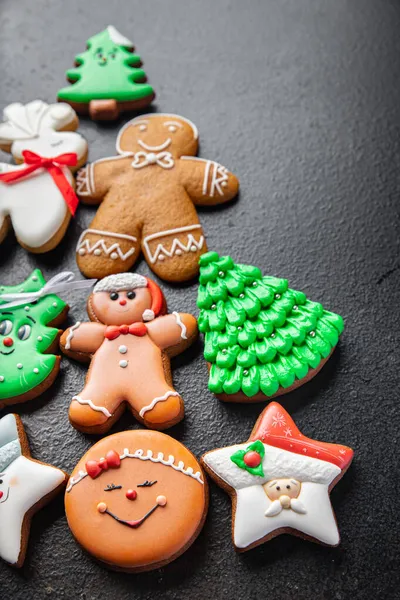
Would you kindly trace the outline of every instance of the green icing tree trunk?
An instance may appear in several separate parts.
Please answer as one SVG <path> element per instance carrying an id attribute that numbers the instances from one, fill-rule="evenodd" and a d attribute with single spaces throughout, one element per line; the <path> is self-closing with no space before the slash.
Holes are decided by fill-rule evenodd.
<path id="1" fill-rule="evenodd" d="M 343 320 L 340 316 L 325 310 L 321 304 L 309 301 L 304 293 L 290 289 L 286 280 L 262 275 L 258 268 L 234 263 L 230 257 L 220 257 L 216 252 L 210 252 L 200 257 L 200 283 L 197 302 L 200 312 L 198 323 L 199 329 L 205 336 L 204 358 L 210 363 L 209 389 L 216 394 L 236 395 L 242 393 L 247 397 L 262 396 L 270 397 L 293 386 L 297 380 L 301 380 L 310 375 L 310 370 L 317 369 L 333 350 L 344 327 Z"/>
<path id="2" fill-rule="evenodd" d="M 25 282 L 16 286 L 0 286 L 0 401 L 6 400 L 28 394 L 30 398 L 36 395 L 33 391 L 36 387 L 41 386 L 54 370 L 58 361 L 55 355 L 46 353 L 58 336 L 59 330 L 47 325 L 58 322 L 63 318 L 67 305 L 59 297 L 53 294 L 41 298 L 37 301 L 32 303 L 25 303 L 20 306 L 1 308 L 6 301 L 1 299 L 1 294 L 20 292 L 30 292 L 40 290 L 46 283 L 40 270 L 36 269 Z M 12 344 L 7 346 L 3 343 L 6 338 L 11 338 Z"/>

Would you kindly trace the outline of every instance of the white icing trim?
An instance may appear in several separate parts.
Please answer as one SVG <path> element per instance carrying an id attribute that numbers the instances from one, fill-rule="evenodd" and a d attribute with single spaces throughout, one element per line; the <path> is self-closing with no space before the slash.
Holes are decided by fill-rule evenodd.
<path id="1" fill-rule="evenodd" d="M 169 169 L 173 168 L 175 163 L 172 154 L 168 152 L 161 152 L 157 154 L 150 152 L 148 153 L 141 151 L 134 154 L 134 159 L 131 165 L 134 169 L 140 169 L 152 165 L 156 164 L 164 169 Z"/>
<path id="2" fill-rule="evenodd" d="M 229 177 L 229 172 L 227 168 L 220 164 L 214 161 L 197 157 L 186 156 L 182 156 L 179 158 L 186 160 L 191 160 L 198 161 L 206 163 L 202 192 L 204 196 L 208 195 L 213 198 L 216 190 L 220 196 L 224 195 L 221 185 L 224 187 Z M 209 174 L 211 167 L 213 168 L 209 194 L 207 193 Z"/>
<path id="3" fill-rule="evenodd" d="M 177 324 L 181 329 L 181 338 L 187 340 L 187 334 L 186 336 L 187 330 L 187 329 L 185 325 L 182 321 L 180 316 L 178 312 L 175 311 L 171 313 L 175 316 L 175 317 Z"/>
<path id="4" fill-rule="evenodd" d="M 140 410 L 139 415 L 143 418 L 146 412 L 151 411 L 157 403 L 165 401 L 170 397 L 179 397 L 179 393 L 175 391 L 167 391 L 163 396 L 154 398 L 150 404 L 144 407 Z"/>
<path id="5" fill-rule="evenodd" d="M 93 191 L 90 185 L 90 170 L 91 164 L 86 167 L 79 170 L 76 177 L 76 191 L 78 195 L 83 197 L 92 195 Z"/>
<path id="6" fill-rule="evenodd" d="M 127 38 L 120 33 L 113 25 L 108 25 L 107 27 L 107 31 L 112 42 L 120 46 L 133 47 L 133 43 Z"/>
<path id="7" fill-rule="evenodd" d="M 115 292 L 147 287 L 148 283 L 145 277 L 136 273 L 122 273 L 108 276 L 98 281 L 93 290 L 93 293 L 104 292 Z"/>
<path id="8" fill-rule="evenodd" d="M 169 117 L 176 118 L 186 123 L 190 126 L 192 130 L 194 135 L 194 139 L 197 140 L 199 136 L 198 130 L 196 126 L 193 122 L 186 118 L 176 114 L 168 113 L 151 113 L 149 114 L 141 115 L 127 122 L 121 129 L 118 134 L 116 142 L 116 149 L 119 155 L 127 155 L 127 152 L 123 151 L 120 146 L 120 140 L 126 128 L 127 128 L 131 125 L 143 120 L 148 120 L 154 117 Z"/>
<path id="9" fill-rule="evenodd" d="M 93 403 L 92 400 L 88 399 L 83 399 L 79 396 L 74 396 L 71 401 L 76 401 L 80 404 L 82 405 L 86 405 L 90 406 L 91 409 L 97 412 L 101 412 L 108 418 L 109 418 L 113 415 L 104 407 L 98 406 Z"/>
<path id="10" fill-rule="evenodd" d="M 204 241 L 204 237 L 202 234 L 197 242 L 191 233 L 188 236 L 188 241 L 186 247 L 178 238 L 174 238 L 170 251 L 166 249 L 163 244 L 159 244 L 153 254 L 151 253 L 148 242 L 155 239 L 169 235 L 177 234 L 188 231 L 192 231 L 196 229 L 201 229 L 201 224 L 195 225 L 173 229 L 155 233 L 145 237 L 143 240 L 143 244 L 149 259 L 152 264 L 156 263 L 160 259 L 160 255 L 172 258 L 175 254 L 179 254 L 178 249 L 186 253 L 190 251 L 193 246 L 199 250 L 203 247 Z"/>
<path id="11" fill-rule="evenodd" d="M 86 254 L 93 254 L 96 250 L 100 250 L 100 255 L 102 251 L 107 257 L 109 257 L 114 260 L 119 257 L 123 262 L 135 252 L 136 248 L 134 245 L 137 241 L 136 237 L 127 235 L 93 229 L 87 229 L 82 232 L 77 244 L 76 251 L 80 256 L 84 256 Z M 92 246 L 89 239 L 84 240 L 85 234 L 92 233 L 98 235 L 102 235 L 106 237 L 116 238 L 131 241 L 134 248 L 129 249 L 127 252 L 123 253 L 118 242 L 116 242 L 107 247 L 107 242 L 103 239 L 97 240 Z"/>
<path id="12" fill-rule="evenodd" d="M 203 185 L 203 191 L 202 189 L 203 195 L 206 195 L 207 191 L 208 181 L 209 173 L 211 165 L 211 161 L 207 160 L 207 162 L 205 170 Z"/>
<path id="13" fill-rule="evenodd" d="M 169 455 L 168 460 L 164 460 L 164 454 L 160 451 L 155 458 L 152 450 L 147 450 L 147 454 L 144 454 L 144 449 L 137 449 L 133 454 L 129 452 L 129 449 L 125 448 L 123 454 L 119 455 L 121 460 L 128 458 L 134 458 L 146 461 L 149 460 L 154 463 L 160 463 L 166 466 L 172 467 L 175 470 L 196 480 L 201 484 L 204 485 L 204 481 L 202 480 L 200 471 L 194 472 L 192 467 L 185 468 L 183 461 L 179 461 L 179 463 L 175 466 L 175 458 L 173 455 Z M 70 492 L 74 485 L 78 483 L 88 475 L 85 471 L 81 470 L 75 478 L 71 477 L 69 480 L 69 484 L 66 491 Z"/>
<path id="14" fill-rule="evenodd" d="M 69 350 L 71 346 L 71 342 L 74 336 L 74 331 L 79 328 L 79 327 L 81 324 L 82 323 L 78 321 L 71 327 L 68 335 L 66 340 L 65 349 L 68 350 Z"/>

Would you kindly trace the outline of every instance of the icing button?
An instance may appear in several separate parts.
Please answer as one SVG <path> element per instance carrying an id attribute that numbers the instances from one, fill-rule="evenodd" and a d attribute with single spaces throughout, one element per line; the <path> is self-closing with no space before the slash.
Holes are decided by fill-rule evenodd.
<path id="1" fill-rule="evenodd" d="M 297 311 L 298 310 L 298 306 L 296 305 L 294 305 L 292 310 Z"/>
<path id="2" fill-rule="evenodd" d="M 278 300 L 281 298 L 281 295 L 277 293 L 276 295 L 275 293 L 275 299 Z"/>
<path id="3" fill-rule="evenodd" d="M 24 310 L 28 312 L 30 309 L 30 307 L 29 306 L 25 306 L 24 309 Z"/>
<path id="4" fill-rule="evenodd" d="M 33 276 L 32 279 L 32 281 L 37 281 L 38 279 L 38 277 L 37 276 Z"/>
<path id="5" fill-rule="evenodd" d="M 223 278 L 225 275 L 224 271 L 219 271 L 218 275 L 219 275 L 220 278 Z"/>
<path id="6" fill-rule="evenodd" d="M 98 256 L 101 255 L 101 250 L 98 248 L 94 250 L 94 255 Z"/>
<path id="7" fill-rule="evenodd" d="M 22 363 L 18 363 L 17 366 L 18 369 L 22 369 L 23 367 Z"/>
<path id="8" fill-rule="evenodd" d="M 86 254 L 86 250 L 83 248 L 82 248 L 78 250 L 78 254 L 82 256 L 84 256 Z"/>
<path id="9" fill-rule="evenodd" d="M 315 331 L 310 331 L 309 333 L 310 337 L 314 338 L 316 335 Z"/>
<path id="10" fill-rule="evenodd" d="M 182 250 L 179 248 L 177 248 L 175 252 L 176 255 L 180 256 L 182 254 Z"/>
<path id="11" fill-rule="evenodd" d="M 52 306 L 53 304 L 53 307 L 57 308 L 56 307 L 58 306 L 57 303 L 58 302 L 53 302 Z"/>
<path id="12" fill-rule="evenodd" d="M 242 292 L 240 295 L 239 293 L 239 298 L 243 299 L 245 296 L 244 292 L 243 294 Z"/>
<path id="13" fill-rule="evenodd" d="M 192 245 L 190 249 L 192 252 L 196 252 L 197 251 L 197 247 L 193 245 Z"/>
<path id="14" fill-rule="evenodd" d="M 118 258 L 118 254 L 116 252 L 112 252 L 110 256 L 110 257 L 112 260 L 116 260 Z"/>
<path id="15" fill-rule="evenodd" d="M 154 153 L 148 153 L 147 156 L 147 162 L 150 164 L 155 164 L 157 161 L 157 155 Z"/>
<path id="16" fill-rule="evenodd" d="M 225 347 L 223 350 L 222 348 L 222 353 L 225 354 L 227 354 L 228 351 Z"/>
<path id="17" fill-rule="evenodd" d="M 211 306 L 211 310 L 216 310 L 217 309 L 217 305 L 216 304 L 212 304 Z"/>
<path id="18" fill-rule="evenodd" d="M 127 350 L 127 346 L 123 345 L 119 346 L 118 350 L 121 354 L 125 354 L 126 353 L 128 349 Z"/>
<path id="19" fill-rule="evenodd" d="M 249 374 L 249 372 L 246 368 L 243 372 L 243 376 L 247 377 Z"/>
<path id="20" fill-rule="evenodd" d="M 162 254 L 161 253 L 158 257 L 158 260 L 163 261 L 165 258 L 166 257 Z"/>
<path id="21" fill-rule="evenodd" d="M 39 373 L 39 369 L 38 368 L 34 368 L 33 371 L 36 375 L 37 374 Z"/>
<path id="22" fill-rule="evenodd" d="M 0 376 L 0 382 L 4 382 L 5 379 L 4 376 Z"/>
<path id="23" fill-rule="evenodd" d="M 253 287 L 257 287 L 258 283 L 257 281 L 254 281 L 252 284 Z"/>
<path id="24" fill-rule="evenodd" d="M 119 366 L 122 368 L 126 368 L 128 365 L 128 361 L 126 360 L 122 360 L 119 362 Z"/>
<path id="25" fill-rule="evenodd" d="M 43 340 L 42 336 L 38 336 L 37 339 L 38 341 L 42 341 Z"/>

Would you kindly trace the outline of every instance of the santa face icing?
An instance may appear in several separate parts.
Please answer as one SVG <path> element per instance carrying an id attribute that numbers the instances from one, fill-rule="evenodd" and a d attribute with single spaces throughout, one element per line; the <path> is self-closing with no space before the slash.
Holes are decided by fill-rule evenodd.
<path id="1" fill-rule="evenodd" d="M 170 426 L 183 418 L 183 403 L 177 391 L 171 386 L 170 377 L 169 357 L 182 351 L 193 341 L 197 333 L 196 320 L 191 315 L 175 312 L 170 315 L 163 315 L 166 309 L 165 302 L 161 290 L 153 281 L 136 274 L 121 274 L 108 277 L 97 283 L 88 301 L 88 313 L 94 323 L 77 323 L 66 331 L 61 338 L 61 349 L 72 357 L 86 361 L 91 358 L 91 366 L 84 389 L 73 397 L 70 409 L 70 420 L 74 426 L 83 431 L 101 433 L 109 429 L 122 412 L 124 403 L 128 404 L 135 416 L 151 428 L 162 429 Z"/>
<path id="2" fill-rule="evenodd" d="M 259 418 L 248 442 L 208 452 L 202 458 L 202 462 L 209 474 L 231 494 L 236 496 L 236 509 L 233 515 L 233 539 L 236 549 L 243 551 L 260 544 L 283 532 L 293 532 L 332 546 L 339 544 L 339 534 L 329 497 L 329 492 L 351 463 L 353 451 L 348 447 L 311 440 L 302 435 L 287 412 L 278 403 L 271 403 Z"/>
<path id="3" fill-rule="evenodd" d="M 0 420 L 0 557 L 14 566 L 22 566 L 25 556 L 29 533 L 30 517 L 40 505 L 47 503 L 65 483 L 67 478 L 64 472 L 54 467 L 30 459 L 27 443 L 21 422 L 17 416 L 10 414 Z"/>
<path id="4" fill-rule="evenodd" d="M 198 463 L 186 448 L 168 436 L 155 432 L 136 430 L 113 435 L 100 441 L 83 457 L 73 472 L 65 497 L 66 512 L 69 526 L 78 543 L 96 558 L 111 567 L 117 567 L 127 570 L 149 570 L 168 562 L 183 552 L 199 533 L 205 516 L 207 500 L 207 491 L 204 485 L 204 476 Z"/>

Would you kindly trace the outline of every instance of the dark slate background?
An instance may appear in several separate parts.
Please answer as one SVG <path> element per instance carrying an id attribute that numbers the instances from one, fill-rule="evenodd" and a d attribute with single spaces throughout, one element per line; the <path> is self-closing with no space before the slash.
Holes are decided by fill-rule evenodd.
<path id="1" fill-rule="evenodd" d="M 106 571 L 76 546 L 67 526 L 61 497 L 34 518 L 26 564 L 20 572 L 0 564 L 0 600 L 56 598 L 167 599 L 253 599 L 262 597 L 335 600 L 399 597 L 399 497 L 397 448 L 399 383 L 399 173 L 400 5 L 393 0 L 330 0 L 188 1 L 3 0 L 0 7 L 0 105 L 34 99 L 55 100 L 57 90 L 65 84 L 64 71 L 72 65 L 74 55 L 84 49 L 86 39 L 111 23 L 134 41 L 157 93 L 156 110 L 181 114 L 197 123 L 201 139 L 200 156 L 220 161 L 238 175 L 242 187 L 239 201 L 219 209 L 200 212 L 210 249 L 232 254 L 236 261 L 258 265 L 266 273 L 288 278 L 291 285 L 345 317 L 346 329 L 337 351 L 317 379 L 281 401 L 307 436 L 349 445 L 356 450 L 353 465 L 331 494 L 342 537 L 342 544 L 333 550 L 285 535 L 243 555 L 235 554 L 230 539 L 231 502 L 224 492 L 211 483 L 211 505 L 205 528 L 194 545 L 177 561 L 155 572 L 134 576 Z M 263 405 L 223 405 L 207 391 L 207 372 L 199 343 L 185 356 L 175 360 L 174 379 L 186 402 L 186 419 L 169 432 L 198 455 L 212 448 L 246 440 Z M 16 408 L 26 427 L 34 456 L 70 471 L 95 439 L 76 432 L 68 423 L 67 411 L 71 396 L 81 388 L 86 368 L 63 358 L 60 378 L 42 398 Z M 29 256 L 10 236 L 0 249 L 0 282 L 13 285 L 39 266 L 47 278 L 64 269 L 76 270 L 74 247 L 80 233 L 90 222 L 95 210 L 82 206 L 63 243 L 51 255 Z M 80 129 L 90 144 L 90 161 L 113 154 L 119 124 L 103 126 L 82 120 Z M 196 311 L 196 284 L 175 287 L 163 284 L 171 310 Z M 71 300 L 70 323 L 85 319 L 85 298 L 76 294 Z M 125 415 L 113 431 L 138 427 L 130 415 Z M 139 273 L 150 274 L 144 260 L 136 266 Z"/>

